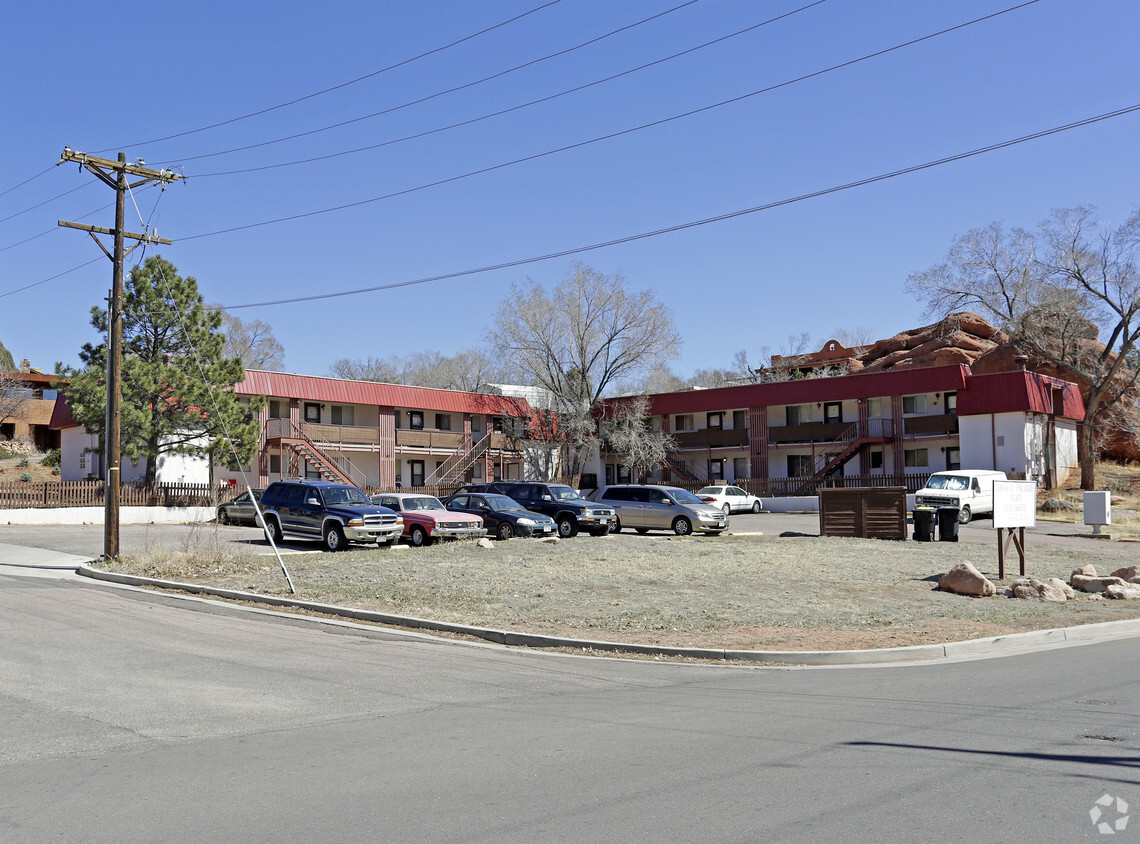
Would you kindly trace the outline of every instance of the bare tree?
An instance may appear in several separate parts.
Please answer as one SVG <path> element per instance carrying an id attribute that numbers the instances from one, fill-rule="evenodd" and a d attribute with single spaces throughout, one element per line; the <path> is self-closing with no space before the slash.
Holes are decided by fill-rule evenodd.
<path id="1" fill-rule="evenodd" d="M 647 396 L 635 396 L 630 398 L 612 402 L 606 405 L 611 417 L 605 422 L 606 439 L 610 453 L 621 454 L 624 464 L 630 468 L 632 478 L 643 478 L 651 469 L 663 464 L 670 453 L 677 448 L 676 439 L 669 433 L 659 430 L 651 430 L 649 426 L 649 401 Z"/>
<path id="2" fill-rule="evenodd" d="M 240 358 L 245 369 L 280 371 L 284 363 L 284 348 L 274 336 L 270 326 L 258 320 L 246 322 L 222 310 L 222 331 L 225 337 L 223 356 L 229 358 Z"/>
<path id="3" fill-rule="evenodd" d="M 908 277 L 905 288 L 928 303 L 928 314 L 944 315 L 967 308 L 977 309 L 993 319 L 1030 357 L 1058 368 L 1085 386 L 1086 416 L 1078 441 L 1082 489 L 1094 489 L 1098 429 L 1135 400 L 1138 374 L 1125 365 L 1140 343 L 1140 279 L 1135 261 L 1140 242 L 1140 210 L 1115 231 L 1097 224 L 1091 207 L 1057 210 L 1033 233 L 1015 227 L 1007 232 L 997 222 L 954 239 L 946 262 Z"/>
<path id="4" fill-rule="evenodd" d="M 18 416 L 22 408 L 32 396 L 32 391 L 20 377 L 20 372 L 0 372 L 0 424 Z"/>
<path id="5" fill-rule="evenodd" d="M 622 275 L 605 275 L 578 263 L 567 276 L 549 291 L 532 280 L 522 287 L 514 286 L 499 306 L 488 340 L 539 386 L 546 388 L 554 396 L 572 453 L 570 471 L 576 474 L 585 448 L 594 442 L 591 410 L 603 395 L 620 381 L 645 375 L 676 354 L 681 341 L 668 308 L 648 291 L 630 292 Z"/>
<path id="6" fill-rule="evenodd" d="M 339 359 L 330 366 L 331 376 L 353 380 L 360 380 L 472 392 L 487 392 L 492 384 L 508 380 L 511 373 L 498 364 L 491 355 L 481 349 L 464 349 L 449 357 L 437 351 L 420 352 L 405 356 L 390 356 L 385 358 Z"/>

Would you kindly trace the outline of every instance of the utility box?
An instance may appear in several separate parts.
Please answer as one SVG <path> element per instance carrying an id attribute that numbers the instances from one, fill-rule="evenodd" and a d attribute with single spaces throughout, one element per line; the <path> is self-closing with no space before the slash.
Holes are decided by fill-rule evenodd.
<path id="1" fill-rule="evenodd" d="M 1083 493 L 1084 517 L 1084 524 L 1098 526 L 1111 524 L 1111 494 L 1107 491 L 1087 491 Z"/>
<path id="2" fill-rule="evenodd" d="M 906 487 L 886 487 L 882 488 L 823 488 L 819 489 L 820 513 L 820 536 L 835 536 L 905 540 L 907 530 Z"/>

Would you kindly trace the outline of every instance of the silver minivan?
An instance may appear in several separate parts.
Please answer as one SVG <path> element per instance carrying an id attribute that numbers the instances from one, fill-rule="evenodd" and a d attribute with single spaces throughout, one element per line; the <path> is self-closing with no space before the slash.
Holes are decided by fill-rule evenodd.
<path id="1" fill-rule="evenodd" d="M 624 527 L 632 528 L 641 534 L 651 530 L 668 530 L 680 536 L 697 532 L 715 535 L 728 528 L 728 518 L 723 511 L 702 501 L 693 493 L 681 488 L 668 486 L 623 484 L 606 487 L 597 494 L 595 500 L 614 507 L 618 521 L 611 527 L 611 532 L 618 532 Z"/>

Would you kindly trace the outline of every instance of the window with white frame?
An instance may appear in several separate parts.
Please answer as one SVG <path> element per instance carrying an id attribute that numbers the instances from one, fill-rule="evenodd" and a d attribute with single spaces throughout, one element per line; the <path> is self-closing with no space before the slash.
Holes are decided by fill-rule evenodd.
<path id="1" fill-rule="evenodd" d="M 928 448 L 917 448 L 915 449 L 904 449 L 904 467 L 925 467 L 929 466 Z"/>
<path id="2" fill-rule="evenodd" d="M 724 423 L 724 412 L 710 412 L 706 414 L 706 424 L 708 429 L 719 430 L 723 429 Z"/>
<path id="3" fill-rule="evenodd" d="M 904 415 L 911 414 L 920 414 L 925 412 L 926 406 L 924 395 L 902 396 L 902 408 Z"/>
<path id="4" fill-rule="evenodd" d="M 868 452 L 868 468 L 871 470 L 879 470 L 883 469 L 884 463 L 883 451 L 879 449 L 877 450 L 872 450 Z"/>

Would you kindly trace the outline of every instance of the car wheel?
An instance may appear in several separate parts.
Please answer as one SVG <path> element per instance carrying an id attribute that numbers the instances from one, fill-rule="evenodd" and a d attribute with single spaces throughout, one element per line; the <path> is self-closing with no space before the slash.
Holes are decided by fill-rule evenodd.
<path id="1" fill-rule="evenodd" d="M 761 504 L 759 500 L 754 502 L 751 509 L 752 513 L 756 514 L 761 512 Z"/>
<path id="2" fill-rule="evenodd" d="M 419 526 L 413 526 L 410 531 L 409 536 L 410 544 L 414 547 L 420 547 L 430 545 L 431 541 L 425 530 Z"/>
<path id="3" fill-rule="evenodd" d="M 573 538 L 578 532 L 578 527 L 575 519 L 564 516 L 557 521 L 557 531 L 560 538 Z"/>
<path id="4" fill-rule="evenodd" d="M 508 540 L 512 538 L 515 533 L 511 524 L 507 522 L 503 522 L 496 528 L 496 535 L 499 540 Z"/>
<path id="5" fill-rule="evenodd" d="M 648 528 L 637 528 L 635 529 L 637 533 L 643 535 L 647 533 L 648 533 Z"/>
<path id="6" fill-rule="evenodd" d="M 275 517 L 269 517 L 265 519 L 266 526 L 266 532 L 274 546 L 279 546 L 283 539 L 283 533 L 279 523 Z"/>
<path id="7" fill-rule="evenodd" d="M 230 524 L 228 514 L 225 508 L 219 508 L 217 512 L 217 523 L 220 525 L 226 525 Z"/>
<path id="8" fill-rule="evenodd" d="M 723 512 L 724 512 L 725 516 L 729 516 L 731 512 L 731 507 L 729 503 L 725 503 L 722 508 Z"/>
<path id="9" fill-rule="evenodd" d="M 346 538 L 340 525 L 336 524 L 331 524 L 325 530 L 323 539 L 324 541 L 324 549 L 330 552 L 336 552 L 344 550 L 347 544 Z"/>
<path id="10" fill-rule="evenodd" d="M 959 512 L 958 521 L 961 524 L 967 524 L 971 521 L 972 515 L 971 509 L 968 505 L 964 505 Z"/>
<path id="11" fill-rule="evenodd" d="M 598 537 L 602 537 L 607 536 L 610 532 L 610 526 L 605 527 L 601 528 L 590 531 L 591 536 Z"/>
<path id="12" fill-rule="evenodd" d="M 619 533 L 622 529 L 622 525 L 619 519 L 615 518 L 610 528 L 610 533 Z"/>
<path id="13" fill-rule="evenodd" d="M 673 523 L 672 527 L 674 532 L 678 536 L 684 536 L 692 533 L 692 524 L 690 520 L 684 517 L 678 517 Z"/>

